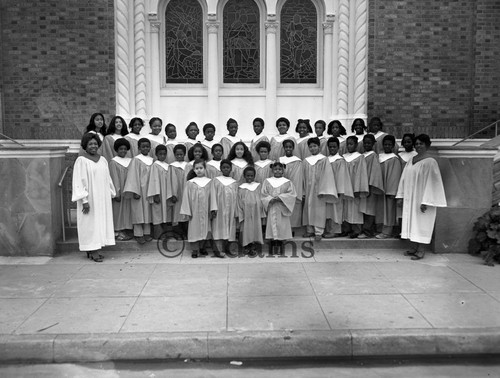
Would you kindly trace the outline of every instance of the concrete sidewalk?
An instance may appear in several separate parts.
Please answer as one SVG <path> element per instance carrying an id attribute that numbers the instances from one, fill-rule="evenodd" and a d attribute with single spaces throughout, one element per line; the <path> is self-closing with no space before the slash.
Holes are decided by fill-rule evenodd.
<path id="1" fill-rule="evenodd" d="M 86 259 L 83 254 L 76 252 L 57 257 L 9 258 L 0 256 L 0 361 L 38 361 L 51 362 L 162 359 L 218 359 L 326 357 L 398 356 L 500 354 L 500 267 L 486 267 L 480 258 L 459 254 L 438 255 L 430 253 L 421 261 L 411 261 L 398 250 L 325 250 L 316 242 L 314 255 L 254 258 L 206 258 L 192 259 L 187 251 L 175 258 L 166 258 L 153 249 L 129 252 L 104 250 L 105 260 L 99 264 Z"/>

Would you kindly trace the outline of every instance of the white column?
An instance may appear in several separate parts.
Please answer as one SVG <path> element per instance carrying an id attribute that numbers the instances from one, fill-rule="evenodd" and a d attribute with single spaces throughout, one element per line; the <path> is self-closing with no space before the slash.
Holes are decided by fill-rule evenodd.
<path id="1" fill-rule="evenodd" d="M 279 24 L 276 20 L 276 15 L 270 13 L 265 24 L 266 36 L 266 105 L 265 119 L 266 123 L 274 123 L 277 118 L 277 85 L 279 73 L 279 69 L 277 66 L 277 51 L 276 47 L 277 41 L 276 42 L 277 35 L 276 35 Z"/>
<path id="2" fill-rule="evenodd" d="M 130 86 L 129 63 L 129 47 L 130 43 L 129 38 L 129 12 L 127 0 L 115 0 L 115 46 L 116 50 L 115 54 L 116 70 L 116 113 L 127 119 L 130 117 Z"/>
<path id="3" fill-rule="evenodd" d="M 323 50 L 324 57 L 323 62 L 324 60 L 323 89 L 323 106 L 322 119 L 328 120 L 331 113 L 332 105 L 332 90 L 333 92 L 332 83 L 333 68 L 332 55 L 333 35 L 334 15 L 327 15 L 326 20 L 323 24 L 324 38 L 324 52 Z"/>
<path id="4" fill-rule="evenodd" d="M 160 52 L 159 39 L 159 33 L 161 24 L 159 21 L 156 13 L 151 13 L 147 16 L 150 22 L 150 31 L 149 29 L 150 37 L 150 66 L 151 74 L 150 72 L 151 81 L 149 85 L 150 86 L 151 100 L 151 109 L 148 109 L 147 114 L 147 118 L 151 118 L 153 116 L 158 116 L 160 113 L 160 63 L 159 50 Z"/>
<path id="5" fill-rule="evenodd" d="M 349 0 L 339 0 L 338 23 L 338 49 L 337 58 L 338 56 L 337 65 L 337 113 L 340 118 L 345 118 L 348 112 L 348 98 L 349 76 Z M 344 119 L 340 120 L 344 123 Z"/>
<path id="6" fill-rule="evenodd" d="M 145 0 L 135 0 L 134 7 L 134 50 L 135 96 L 135 114 L 142 118 L 146 118 L 146 52 L 145 29 Z"/>
<path id="7" fill-rule="evenodd" d="M 219 126 L 219 76 L 218 53 L 218 32 L 220 23 L 218 22 L 215 14 L 208 14 L 208 20 L 206 23 L 208 34 L 208 69 L 207 78 L 208 100 L 208 122 L 214 123 L 215 125 Z"/>
<path id="8" fill-rule="evenodd" d="M 356 0 L 355 41 L 354 81 L 353 111 L 355 116 L 362 118 L 366 117 L 367 109 L 366 97 L 367 95 L 367 28 L 368 17 L 367 8 L 367 0 Z"/>

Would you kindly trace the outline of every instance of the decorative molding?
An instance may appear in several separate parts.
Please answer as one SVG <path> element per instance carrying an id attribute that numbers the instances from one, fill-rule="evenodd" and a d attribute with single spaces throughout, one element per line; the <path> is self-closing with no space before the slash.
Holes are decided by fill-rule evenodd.
<path id="1" fill-rule="evenodd" d="M 128 0 L 116 0 L 115 24 L 116 34 L 116 109 L 117 114 L 124 116 L 128 116 L 130 113 L 130 92 L 129 69 L 129 33 Z"/>
<path id="2" fill-rule="evenodd" d="M 334 23 L 335 19 L 335 15 L 331 14 L 327 14 L 325 20 L 322 24 L 324 32 L 324 34 L 333 34 Z"/>
<path id="3" fill-rule="evenodd" d="M 339 114 L 348 114 L 348 101 L 349 71 L 349 6 L 350 0 L 339 0 L 339 11 L 338 22 L 339 26 L 338 43 L 337 77 L 337 108 Z"/>
<path id="4" fill-rule="evenodd" d="M 150 23 L 150 27 L 152 32 L 158 33 L 160 30 L 161 22 L 159 21 L 157 13 L 151 12 L 149 13 L 148 14 L 148 19 Z"/>
<path id="5" fill-rule="evenodd" d="M 275 21 L 267 21 L 266 23 L 265 21 L 265 26 L 266 34 L 276 34 L 279 27 L 279 23 Z"/>
<path id="6" fill-rule="evenodd" d="M 142 118 L 146 118 L 146 52 L 145 29 L 145 0 L 135 0 L 134 5 L 134 41 L 135 89 L 135 114 Z"/>
<path id="7" fill-rule="evenodd" d="M 354 113 L 366 113 L 367 73 L 367 34 L 368 30 L 367 25 L 368 21 L 367 6 L 367 0 L 356 0 L 355 6 L 356 6 L 355 12 L 356 16 L 355 25 L 355 41 L 354 82 Z"/>

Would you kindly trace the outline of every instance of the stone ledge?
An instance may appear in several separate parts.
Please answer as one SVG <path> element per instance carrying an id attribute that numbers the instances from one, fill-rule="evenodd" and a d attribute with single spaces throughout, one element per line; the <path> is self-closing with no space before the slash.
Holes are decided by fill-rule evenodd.
<path id="1" fill-rule="evenodd" d="M 335 358 L 345 359 L 375 357 L 407 357 L 500 354 L 500 328 L 460 329 L 450 329 L 343 330 L 321 331 L 295 331 L 289 330 L 275 331 L 218 332 L 90 334 L 32 335 L 0 335 L 0 362 L 91 362 L 121 360 L 243 359 Z"/>

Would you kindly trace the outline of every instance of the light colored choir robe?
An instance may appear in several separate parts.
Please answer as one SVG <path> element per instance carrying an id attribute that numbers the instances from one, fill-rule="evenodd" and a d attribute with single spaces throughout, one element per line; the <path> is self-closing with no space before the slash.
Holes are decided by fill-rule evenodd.
<path id="1" fill-rule="evenodd" d="M 409 239 L 414 242 L 428 244 L 431 242 L 432 235 L 434 227 L 437 207 L 446 207 L 447 205 L 445 193 L 439 167 L 435 159 L 428 157 L 414 164 L 411 158 L 404 169 L 399 184 L 396 198 L 403 198 L 403 207 L 401 237 L 403 239 Z M 427 210 L 423 214 L 419 208 L 421 204 L 427 205 Z"/>
<path id="2" fill-rule="evenodd" d="M 127 154 L 128 157 L 133 158 L 139 154 L 138 141 L 140 139 L 145 137 L 139 134 L 130 133 L 125 136 L 125 139 L 129 141 L 130 145 L 130 149 Z"/>
<path id="3" fill-rule="evenodd" d="M 179 144 L 183 144 L 176 139 L 167 139 L 166 143 L 167 153 L 166 162 L 167 164 L 171 164 L 172 162 L 176 161 L 174 153 L 174 147 Z"/>
<path id="4" fill-rule="evenodd" d="M 399 152 L 398 156 L 400 159 L 401 165 L 403 170 L 408 161 L 412 159 L 413 157 L 417 155 L 417 151 L 413 150 L 409 152 L 403 151 Z"/>
<path id="5" fill-rule="evenodd" d="M 92 251 L 100 249 L 107 245 L 115 245 L 112 204 L 112 199 L 116 193 L 111 179 L 107 162 L 105 158 L 101 156 L 97 163 L 83 156 L 81 156 L 76 159 L 73 169 L 72 188 L 72 201 L 77 203 L 77 225 L 79 248 L 82 251 Z M 84 215 L 82 211 L 84 203 L 88 203 L 90 207 L 90 212 Z"/>
<path id="6" fill-rule="evenodd" d="M 223 147 L 223 154 L 222 159 L 226 159 L 228 156 L 231 149 L 234 144 L 241 141 L 241 138 L 237 137 L 238 136 L 225 135 L 225 136 L 221 138 L 220 143 Z"/>
<path id="7" fill-rule="evenodd" d="M 209 141 L 207 139 L 203 139 L 205 140 L 201 141 L 202 146 L 204 147 L 207 152 L 208 156 L 208 160 L 210 160 L 213 158 L 211 149 L 214 144 L 218 144 L 219 142 L 215 140 Z"/>
<path id="8" fill-rule="evenodd" d="M 211 220 L 212 234 L 214 240 L 222 240 L 235 241 L 236 237 L 237 223 L 236 219 L 237 215 L 237 199 L 239 183 L 231 177 L 222 176 L 218 176 L 211 181 L 210 204 L 210 211 L 217 210 L 217 216 Z"/>
<path id="9" fill-rule="evenodd" d="M 102 154 L 106 159 L 109 163 L 113 158 L 113 157 L 117 156 L 117 152 L 114 149 L 114 145 L 115 141 L 121 138 L 124 138 L 119 134 L 109 134 L 111 135 L 106 135 L 103 142 L 101 146 L 102 150 Z"/>
<path id="10" fill-rule="evenodd" d="M 338 153 L 337 154 L 328 156 L 328 158 L 333 174 L 339 200 L 333 203 L 327 203 L 326 209 L 327 219 L 332 219 L 333 223 L 337 226 L 334 232 L 340 233 L 340 227 L 343 221 L 343 206 L 345 198 L 353 199 L 354 197 L 351 178 L 349 172 L 345 159 Z"/>
<path id="11" fill-rule="evenodd" d="M 118 231 L 134 228 L 131 219 L 131 200 L 128 196 L 124 196 L 123 193 L 125 186 L 129 166 L 132 159 L 128 157 L 122 158 L 115 156 L 109 163 L 110 175 L 116 192 L 116 196 L 121 198 L 121 202 L 113 201 L 112 206 L 113 210 L 114 229 Z"/>
<path id="12" fill-rule="evenodd" d="M 266 238 L 274 240 L 284 240 L 292 238 L 292 232 L 290 220 L 296 200 L 296 193 L 295 188 L 292 182 L 284 177 L 278 178 L 272 177 L 265 180 L 262 186 L 261 192 L 262 196 L 262 202 L 267 214 Z M 279 198 L 282 200 L 272 204 L 269 202 L 274 198 Z"/>
<path id="13" fill-rule="evenodd" d="M 303 162 L 304 192 L 305 196 L 304 200 L 302 221 L 304 226 L 312 226 L 324 228 L 327 218 L 326 214 L 327 204 L 337 202 L 338 196 L 335 182 L 333 174 L 328 158 L 322 154 L 307 156 Z"/>
<path id="14" fill-rule="evenodd" d="M 299 138 L 296 139 L 296 143 L 294 151 L 294 155 L 298 157 L 302 160 L 311 155 L 311 154 L 308 147 L 307 142 L 312 136 L 311 135 L 307 135 L 307 136 Z"/>
<path id="15" fill-rule="evenodd" d="M 346 137 L 342 136 L 336 138 L 340 141 L 340 143 L 338 153 L 342 156 L 346 153 L 347 153 L 346 141 Z"/>
<path id="16" fill-rule="evenodd" d="M 384 152 L 383 145 L 383 138 L 388 134 L 382 131 L 380 131 L 375 134 L 374 135 L 376 140 L 376 144 L 373 146 L 373 150 L 378 154 Z M 399 149 L 399 146 L 396 142 L 393 149 L 393 153 L 397 154 Z"/>
<path id="17" fill-rule="evenodd" d="M 151 206 L 147 198 L 147 194 L 149 174 L 153 160 L 150 156 L 145 156 L 140 154 L 133 158 L 129 166 L 124 192 L 128 198 L 131 198 L 132 224 L 148 224 L 152 222 L 151 211 Z M 142 197 L 139 199 L 134 199 L 133 195 L 138 194 Z"/>
<path id="18" fill-rule="evenodd" d="M 265 141 L 269 142 L 269 138 L 261 133 L 261 134 L 255 136 L 251 141 L 249 149 L 250 149 L 253 159 L 254 162 L 260 160 L 260 156 L 256 150 L 255 147 L 256 149 L 257 144 L 263 141 Z"/>
<path id="19" fill-rule="evenodd" d="M 398 224 L 397 219 L 397 206 L 395 197 L 397 193 L 399 183 L 402 171 L 402 168 L 400 160 L 396 154 L 392 153 L 389 154 L 383 153 L 379 155 L 379 160 L 381 168 L 385 195 L 380 197 L 377 204 L 376 219 L 376 224 L 382 224 L 385 226 L 394 226 Z"/>
<path id="20" fill-rule="evenodd" d="M 302 208 L 303 186 L 304 188 L 303 179 L 303 174 L 302 161 L 296 156 L 287 157 L 283 156 L 279 158 L 280 162 L 286 165 L 284 172 L 284 177 L 290 180 L 294 185 L 296 192 L 296 203 L 294 207 L 293 212 L 291 216 L 291 223 L 292 227 L 302 227 Z"/>
<path id="21" fill-rule="evenodd" d="M 288 139 L 293 140 L 296 147 L 296 142 L 295 138 L 291 135 L 287 133 L 285 134 L 279 134 L 272 137 L 270 141 L 271 146 L 271 150 L 269 155 L 269 159 L 276 161 L 281 157 L 286 155 L 285 154 L 282 142 Z"/>
<path id="22" fill-rule="evenodd" d="M 173 216 L 172 212 L 173 204 L 169 201 L 172 196 L 172 183 L 169 166 L 170 165 L 165 162 L 157 160 L 152 164 L 149 176 L 148 183 L 147 197 L 150 204 L 151 204 L 152 222 L 155 225 L 170 222 L 172 222 Z M 160 195 L 160 203 L 154 203 L 154 195 Z"/>
<path id="23" fill-rule="evenodd" d="M 185 162 L 181 162 L 175 161 L 169 165 L 171 181 L 172 191 L 172 196 L 175 196 L 177 198 L 177 202 L 173 204 L 173 210 L 172 208 L 173 217 L 172 221 L 175 225 L 176 223 L 184 221 L 180 214 L 181 206 L 181 202 L 183 195 L 188 173 L 192 170 L 192 164 Z"/>
<path id="24" fill-rule="evenodd" d="M 212 179 L 218 176 L 222 176 L 222 172 L 220 170 L 220 164 L 221 160 L 215 160 L 211 159 L 213 160 L 207 161 L 207 177 Z"/>
<path id="25" fill-rule="evenodd" d="M 233 178 L 240 184 L 244 182 L 243 173 L 244 170 L 248 165 L 247 161 L 243 159 L 239 158 L 234 158 L 236 159 L 231 160 L 232 165 L 231 176 Z"/>
<path id="26" fill-rule="evenodd" d="M 369 192 L 368 177 L 365 157 L 357 151 L 353 153 L 347 153 L 342 156 L 345 159 L 351 180 L 352 188 L 354 194 L 354 198 L 345 197 L 344 200 L 343 217 L 345 221 L 351 224 L 363 224 L 363 214 L 360 210 L 360 201 L 367 196 Z"/>
<path id="27" fill-rule="evenodd" d="M 329 154 L 327 144 L 328 137 L 327 137 L 323 135 L 319 136 L 316 136 L 319 138 L 320 142 L 320 153 L 326 156 L 330 155 Z"/>
<path id="28" fill-rule="evenodd" d="M 245 246 L 251 243 L 256 243 L 263 244 L 262 223 L 262 218 L 266 216 L 261 197 L 261 183 L 255 182 L 241 184 L 238 191 L 237 210 L 237 214 L 240 225 L 240 229 L 242 232 L 242 245 Z"/>
<path id="29" fill-rule="evenodd" d="M 254 162 L 255 174 L 255 178 L 254 180 L 259 183 L 263 183 L 265 179 L 273 176 L 273 171 L 272 173 L 271 165 L 273 161 L 269 159 L 265 159 L 267 160 L 258 160 Z"/>
<path id="30" fill-rule="evenodd" d="M 367 215 L 376 216 L 377 204 L 384 194 L 384 187 L 378 155 L 373 151 L 363 153 L 366 162 L 369 191 L 369 195 L 365 198 L 361 198 L 360 208 L 361 212 Z"/>
<path id="31" fill-rule="evenodd" d="M 183 195 L 181 198 L 180 216 L 182 221 L 189 221 L 188 230 L 188 242 L 196 242 L 206 240 L 211 229 L 210 214 L 210 202 L 211 180 L 207 177 L 196 177 L 186 182 L 184 189 Z"/>

